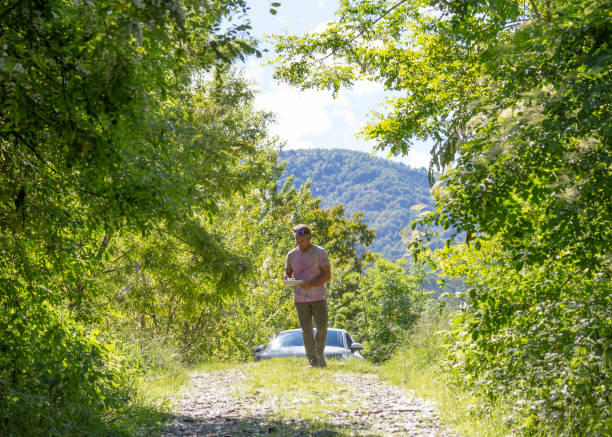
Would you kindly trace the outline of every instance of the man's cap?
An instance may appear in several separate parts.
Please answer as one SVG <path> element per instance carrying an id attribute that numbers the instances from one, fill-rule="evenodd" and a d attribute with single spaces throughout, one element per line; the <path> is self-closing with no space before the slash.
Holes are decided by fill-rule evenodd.
<path id="1" fill-rule="evenodd" d="M 311 231 L 310 227 L 304 224 L 297 224 L 299 225 L 295 226 L 293 230 L 294 234 L 299 235 L 311 235 Z"/>

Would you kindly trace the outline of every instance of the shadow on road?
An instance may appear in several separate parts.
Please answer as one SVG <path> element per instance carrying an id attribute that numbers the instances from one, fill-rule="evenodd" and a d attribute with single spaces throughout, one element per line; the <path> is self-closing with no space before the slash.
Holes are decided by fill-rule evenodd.
<path id="1" fill-rule="evenodd" d="M 339 437 L 353 435 L 356 428 L 368 429 L 366 424 L 356 423 L 349 428 L 327 423 L 311 423 L 294 420 L 284 421 L 268 421 L 263 418 L 211 417 L 195 417 L 175 415 L 169 417 L 169 422 L 164 426 L 161 437 L 186 436 L 217 436 L 221 437 L 246 436 L 258 436 L 271 435 L 276 436 L 299 437 L 313 436 L 318 437 L 335 436 Z"/>

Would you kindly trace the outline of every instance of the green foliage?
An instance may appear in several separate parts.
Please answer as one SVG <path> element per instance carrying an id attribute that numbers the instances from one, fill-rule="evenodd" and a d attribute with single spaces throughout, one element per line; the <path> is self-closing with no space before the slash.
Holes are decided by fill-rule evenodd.
<path id="1" fill-rule="evenodd" d="M 608 243 L 612 238 L 612 174 L 610 93 L 609 44 L 604 36 L 610 34 L 609 2 L 562 2 L 546 11 L 551 20 L 532 20 L 507 36 L 507 40 L 489 50 L 502 57 L 483 63 L 487 84 L 493 94 L 475 101 L 477 106 L 465 128 L 466 137 L 459 156 L 457 167 L 444 178 L 445 188 L 440 190 L 440 221 L 447 221 L 461 229 L 499 235 L 504 246 L 514 252 L 513 260 L 519 270 L 522 263 L 539 264 L 550 258 L 562 258 L 572 264 L 576 262 L 593 274 L 611 268 Z"/>
<path id="2" fill-rule="evenodd" d="M 214 138 L 221 149 L 209 157 L 205 156 L 184 169 L 206 180 L 208 184 L 198 186 L 194 192 L 200 201 L 194 204 L 192 217 L 177 223 L 160 223 L 146 236 L 128 233 L 121 238 L 116 238 L 109 246 L 116 256 L 108 260 L 97 281 L 107 290 L 108 302 L 124 318 L 124 322 L 133 327 L 137 326 L 154 336 L 164 337 L 169 343 L 178 347 L 184 355 L 195 354 L 195 350 L 203 344 L 217 344 L 223 335 L 220 329 L 227 317 L 217 313 L 225 299 L 230 299 L 241 291 L 245 280 L 253 271 L 255 264 L 246 251 L 218 226 L 226 218 L 226 205 L 234 206 L 236 201 L 250 194 L 249 184 L 259 184 L 268 178 L 275 178 L 277 173 L 273 165 L 276 159 L 266 140 L 267 114 L 255 111 L 252 106 L 253 94 L 241 79 L 224 74 L 209 83 L 200 85 L 198 93 L 181 104 L 182 111 L 194 110 L 189 135 L 180 142 L 184 145 L 209 141 Z M 201 156 L 196 149 L 189 152 L 196 157 Z M 208 189 L 208 185 L 214 181 L 220 182 Z"/>
<path id="3" fill-rule="evenodd" d="M 68 315 L 46 304 L 42 309 L 29 307 L 18 309 L 3 305 L 0 314 L 0 325 L 2 329 L 0 364 L 0 429 L 4 435 L 121 435 L 121 429 L 113 424 L 125 411 L 126 401 L 134 392 L 131 384 L 134 374 L 130 367 L 125 365 L 112 344 L 102 344 L 96 339 L 95 334 L 86 332 L 83 327 L 71 321 Z"/>
<path id="4" fill-rule="evenodd" d="M 110 2 L 69 2 L 57 0 L 44 2 L 7 1 L 0 6 L 0 98 L 4 107 L 0 119 L 0 326 L 3 433 L 65 435 L 119 434 L 120 412 L 130 404 L 131 363 L 118 364 L 92 328 L 114 315 L 107 303 L 123 290 L 106 288 L 101 278 L 123 253 L 115 250 L 125 238 L 138 234 L 143 237 L 162 229 L 181 239 L 203 259 L 219 257 L 223 263 L 201 262 L 199 268 L 224 290 L 235 285 L 227 270 L 244 263 L 239 255 L 227 252 L 199 220 L 201 216 L 215 216 L 218 202 L 258 176 L 256 141 L 247 133 L 253 124 L 239 103 L 246 89 L 222 80 L 227 63 L 255 52 L 247 33 L 248 23 L 221 26 L 224 21 L 245 11 L 244 1 Z M 194 73 L 210 72 L 215 84 L 204 91 Z M 253 129 L 259 142 L 262 129 Z"/>
<path id="5" fill-rule="evenodd" d="M 274 178 L 269 180 L 266 185 L 255 189 L 250 195 L 240 199 L 235 198 L 226 205 L 227 213 L 218 228 L 226 230 L 235 244 L 243 249 L 259 268 L 253 274 L 245 278 L 244 287 L 245 292 L 236 299 L 221 306 L 224 316 L 216 337 L 228 339 L 227 343 L 234 346 L 222 352 L 222 358 L 241 359 L 249 358 L 252 352 L 251 347 L 266 342 L 280 330 L 298 326 L 293 300 L 292 289 L 282 284 L 286 253 L 296 245 L 291 231 L 297 223 L 308 223 L 313 230 L 313 242 L 327 249 L 332 265 L 332 274 L 340 276 L 347 271 L 361 271 L 369 255 L 358 252 L 358 248 L 369 245 L 374 237 L 360 217 L 346 218 L 342 207 L 320 209 L 320 200 L 313 198 L 308 185 L 303 186 L 298 190 L 291 186 L 291 181 L 287 181 L 282 188 L 277 189 L 277 177 L 283 169 L 279 168 Z"/>
<path id="6" fill-rule="evenodd" d="M 610 340 L 612 336 L 612 285 L 604 276 L 589 279 L 579 266 L 551 261 L 543 266 L 524 267 L 520 272 L 507 268 L 512 256 L 501 249 L 501 244 L 494 240 L 482 243 L 479 251 L 462 245 L 439 254 L 445 275 L 464 277 L 468 289 L 458 297 L 464 302 L 464 309 L 454 318 L 454 342 L 449 346 L 450 369 L 458 381 L 478 387 L 492 399 L 502 394 L 522 401 L 515 406 L 515 426 L 528 432 L 545 429 L 551 435 L 608 435 L 611 430 L 610 406 L 612 377 Z"/>
<path id="7" fill-rule="evenodd" d="M 414 138 L 434 140 L 430 170 L 446 168 L 433 190 L 438 209 L 413 227 L 435 224 L 465 232 L 474 248 L 441 251 L 442 261 L 453 265 L 449 275 L 464 278 L 470 286 L 463 317 L 457 320 L 457 343 L 452 353 L 460 381 L 478 386 L 493 398 L 503 392 L 523 402 L 515 418 L 518 431 L 562 435 L 610 435 L 610 320 L 609 309 L 612 227 L 612 183 L 610 65 L 610 0 L 552 1 L 473 0 L 341 1 L 336 20 L 322 32 L 301 37 L 278 37 L 278 77 L 299 86 L 338 89 L 362 78 L 382 82 L 387 90 L 400 91 L 388 99 L 387 113 L 376 114 L 377 120 L 362 131 L 392 153 L 407 153 Z M 426 251 L 417 237 L 412 246 L 415 251 Z"/>
<path id="8" fill-rule="evenodd" d="M 330 281 L 330 320 L 333 326 L 347 328 L 359 342 L 365 344 L 364 356 L 377 363 L 387 360 L 402 342 L 405 332 L 411 328 L 417 320 L 428 298 L 428 294 L 419 289 L 424 275 L 418 272 L 407 274 L 407 263 L 404 259 L 393 262 L 383 258 L 379 258 L 360 275 L 355 273 Z"/>
<path id="9" fill-rule="evenodd" d="M 511 431 L 508 421 L 514 402 L 512 398 L 498 397 L 493 403 L 483 398 L 482 394 L 472 387 L 462 387 L 452 384 L 452 375 L 448 370 L 446 355 L 448 348 L 453 346 L 454 340 L 449 332 L 452 328 L 453 311 L 440 311 L 430 305 L 421 316 L 418 321 L 406 334 L 403 342 L 390 359 L 378 368 L 381 378 L 395 385 L 402 386 L 411 391 L 417 396 L 435 402 L 441 420 L 451 429 L 461 435 L 473 437 L 506 437 Z"/>
<path id="10" fill-rule="evenodd" d="M 121 288 L 121 292 L 111 297 L 110 303 L 124 318 L 124 324 L 177 346 L 185 358 L 192 361 L 209 360 L 245 360 L 251 357 L 253 346 L 265 342 L 279 330 L 298 326 L 291 291 L 282 282 L 286 253 L 296 245 L 291 230 L 296 223 L 308 223 L 314 231 L 314 242 L 325 247 L 337 272 L 360 271 L 369 256 L 357 250 L 370 244 L 374 237 L 360 217 L 346 218 L 342 207 L 320 209 L 320 199 L 312 198 L 308 184 L 297 190 L 288 182 L 279 190 L 277 183 L 283 168 L 278 166 L 278 152 L 271 147 L 260 149 L 256 164 L 261 176 L 249 189 L 242 190 L 219 202 L 216 214 L 208 221 L 201 218 L 201 225 L 224 244 L 225 254 L 238 257 L 237 262 L 218 253 L 213 258 L 211 250 L 187 244 L 189 239 L 197 239 L 199 234 L 177 234 L 163 228 L 144 237 L 131 235 L 114 243 L 118 257 L 105 280 L 108 291 Z M 226 263 L 227 277 L 211 275 L 207 263 Z M 229 288 L 222 287 L 227 279 L 231 283 Z"/>
<path id="11" fill-rule="evenodd" d="M 322 206 L 329 207 L 342 204 L 350 215 L 361 211 L 368 226 L 376 231 L 376 238 L 369 249 L 381 253 L 388 259 L 398 259 L 404 256 L 406 248 L 399 233 L 411 222 L 417 218 L 422 209 L 414 209 L 413 206 L 420 205 L 427 210 L 433 210 L 433 204 L 425 171 L 410 168 L 402 164 L 374 157 L 364 153 L 346 150 L 307 149 L 309 150 L 289 150 L 281 152 L 280 158 L 287 161 L 282 181 L 292 175 L 296 186 L 302 186 L 307 180 L 311 181 L 313 195 L 322 197 Z"/>

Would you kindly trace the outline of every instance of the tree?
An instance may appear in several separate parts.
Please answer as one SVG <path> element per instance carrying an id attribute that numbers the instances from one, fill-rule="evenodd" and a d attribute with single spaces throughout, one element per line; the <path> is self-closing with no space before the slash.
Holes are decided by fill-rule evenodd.
<path id="1" fill-rule="evenodd" d="M 535 261 L 552 252 L 582 259 L 584 268 L 611 267 L 604 247 L 610 239 L 611 208 L 610 99 L 607 37 L 610 27 L 608 0 L 544 2 L 494 1 L 373 1 L 341 2 L 338 17 L 325 31 L 300 38 L 294 36 L 278 37 L 277 77 L 299 86 L 338 89 L 362 78 L 382 82 L 388 90 L 405 91 L 405 95 L 388 98 L 389 114 L 377 114 L 378 122 L 364 127 L 363 135 L 380 140 L 377 148 L 389 148 L 391 153 L 407 153 L 413 138 L 434 140 L 431 169 L 452 163 L 458 155 L 456 167 L 443 178 L 445 188 L 437 221 L 448 222 L 460 231 L 492 233 L 501 232 L 508 247 L 516 246 L 518 252 L 524 237 L 535 242 L 520 257 Z M 534 244 L 539 240 L 549 244 Z"/>
<path id="2" fill-rule="evenodd" d="M 0 116 L 0 328 L 0 403 L 3 413 L 0 424 L 4 434 L 32 434 L 83 435 L 119 432 L 113 422 L 127 405 L 129 390 L 123 377 L 130 373 L 113 362 L 113 353 L 92 334 L 92 324 L 109 308 L 99 307 L 101 291 L 96 280 L 102 263 L 113 258 L 114 239 L 136 232 L 145 235 L 162 228 L 194 249 L 230 262 L 202 265 L 215 278 L 228 278 L 228 270 L 240 264 L 199 220 L 197 213 L 214 217 L 218 201 L 258 176 L 258 165 L 250 165 L 259 152 L 251 137 L 230 135 L 236 120 L 225 111 L 207 112 L 222 86 L 206 94 L 199 92 L 195 73 L 220 77 L 232 60 L 257 52 L 248 35 L 248 21 L 238 18 L 238 24 L 222 24 L 233 17 L 239 18 L 247 9 L 243 0 L 136 2 L 63 1 L 26 2 L 5 0 L 0 7 L 0 97 L 4 108 Z"/>
<path id="3" fill-rule="evenodd" d="M 71 238 L 104 240 L 123 225 L 143 231 L 149 228 L 151 219 L 175 220 L 189 215 L 193 203 L 199 195 L 207 198 L 209 210 L 214 211 L 215 194 L 223 185 L 213 178 L 224 178 L 224 164 L 235 159 L 250 146 L 217 142 L 218 136 L 191 136 L 188 147 L 182 148 L 181 141 L 195 132 L 189 123 L 197 120 L 198 114 L 188 114 L 178 102 L 188 98 L 192 73 L 197 69 L 208 70 L 255 50 L 242 34 L 249 28 L 246 24 L 234 25 L 225 33 L 218 32 L 221 20 L 244 9 L 243 2 L 206 2 L 206 15 L 200 15 L 198 2 L 167 3 L 160 7 L 137 3 L 92 4 L 56 1 L 37 4 L 14 1 L 3 6 L 2 44 L 7 47 L 3 62 L 1 95 L 4 106 L 2 117 L 2 182 L 1 203 L 3 232 L 16 231 L 57 254 L 71 245 Z M 194 164 L 199 161 L 202 172 L 186 172 L 184 163 Z M 105 248 L 103 244 L 91 248 L 92 256 Z M 105 231 L 106 238 L 96 234 Z"/>
<path id="4" fill-rule="evenodd" d="M 327 248 L 336 276 L 360 270 L 369 257 L 357 250 L 370 244 L 374 236 L 358 215 L 352 219 L 345 218 L 343 207 L 320 209 L 320 199 L 312 197 L 308 183 L 296 190 L 288 180 L 281 188 L 276 187 L 283 168 L 278 164 L 278 153 L 273 143 L 261 146 L 259 159 L 265 168 L 250 187 L 219 202 L 216 214 L 208 221 L 202 216 L 202 224 L 222 242 L 227 254 L 241 255 L 235 263 L 232 258 L 213 258 L 210 251 L 200 250 L 162 229 L 145 237 L 127 235 L 116 247 L 117 261 L 108 272 L 112 275 L 105 279 L 111 305 L 129 326 L 140 327 L 142 334 L 160 337 L 179 346 L 184 358 L 191 360 L 243 360 L 251 357 L 253 346 L 264 342 L 279 330 L 295 327 L 297 323 L 291 291 L 282 282 L 286 254 L 295 244 L 291 230 L 298 223 L 308 223 L 315 231 L 315 242 Z M 222 287 L 218 277 L 212 276 L 205 263 L 230 263 L 228 282 L 231 287 Z"/>
<path id="5" fill-rule="evenodd" d="M 573 273 L 577 267 L 561 259 L 552 259 L 542 265 L 525 266 L 519 271 L 508 267 L 512 262 L 512 255 L 495 237 L 488 241 L 483 241 L 479 249 L 463 244 L 449 247 L 436 254 L 443 278 L 462 278 L 465 285 L 454 295 L 462 302 L 463 310 L 455 314 L 450 339 L 447 370 L 452 380 L 476 387 L 492 400 L 502 394 L 512 400 L 512 424 L 528 433 L 537 430 L 549 435 L 607 435 L 610 430 L 610 400 L 612 381 L 609 338 L 612 333 L 612 283 L 602 277 L 591 278 Z"/>
<path id="6" fill-rule="evenodd" d="M 429 297 L 420 287 L 424 275 L 416 268 L 411 272 L 407 272 L 408 264 L 406 260 L 390 261 L 384 258 L 378 258 L 362 275 L 354 274 L 346 275 L 340 279 L 344 293 L 332 295 L 330 302 L 330 318 L 336 326 L 344 327 L 364 344 L 366 357 L 376 363 L 389 359 L 397 347 L 401 345 L 405 334 L 415 324 Z"/>
<path id="7" fill-rule="evenodd" d="M 550 321 L 545 311 L 572 307 L 572 314 L 588 314 L 590 302 L 606 302 L 612 268 L 608 242 L 612 240 L 612 182 L 610 66 L 611 4 L 609 0 L 551 1 L 479 0 L 437 0 L 427 1 L 343 0 L 335 20 L 323 32 L 299 37 L 279 37 L 277 77 L 299 86 L 326 88 L 336 91 L 358 79 L 376 80 L 395 94 L 387 100 L 389 112 L 376 114 L 377 120 L 364 128 L 362 134 L 378 140 L 378 147 L 396 154 L 407 153 L 414 138 L 434 140 L 429 176 L 434 183 L 434 170 L 444 170 L 433 189 L 438 208 L 419 222 L 424 225 L 435 224 L 465 232 L 467 242 L 478 251 L 490 240 L 500 247 L 481 266 L 500 265 L 495 286 L 473 271 L 471 292 L 464 316 L 470 321 L 460 329 L 470 347 L 484 347 L 464 381 L 479 375 L 476 368 L 494 361 L 487 356 L 511 322 L 497 318 L 497 311 L 511 318 L 527 332 L 535 332 Z M 497 385 L 489 394 L 504 393 L 504 387 L 516 387 L 512 394 L 523 399 L 535 414 L 528 413 L 522 425 L 527 431 L 544 427 L 554 434 L 582 432 L 609 433 L 609 395 L 593 387 L 553 405 L 540 397 L 550 386 L 539 391 L 537 378 L 527 381 L 522 378 L 523 365 L 512 370 L 500 364 L 489 369 Z M 540 335 L 521 337 L 532 354 L 525 357 L 525 367 L 553 369 L 561 380 L 571 380 L 574 373 L 589 374 L 591 361 L 570 354 L 573 335 L 560 338 L 562 352 L 549 352 L 542 346 Z M 514 299 L 532 303 L 532 291 L 546 303 L 539 312 L 504 305 L 501 295 L 509 277 L 533 286 L 513 290 Z M 606 316 L 592 315 L 594 342 L 609 345 L 593 349 L 594 361 L 608 363 L 610 328 Z M 576 320 L 571 316 L 558 318 L 549 326 L 571 331 Z M 589 412 L 568 422 L 559 410 L 577 411 L 584 406 Z M 609 365 L 592 377 L 609 386 Z M 483 327 L 490 328 L 485 340 L 479 340 Z M 546 282 L 546 278 L 561 278 L 556 286 Z M 541 335 L 555 337 L 552 327 Z M 458 348 L 454 357 L 460 364 L 462 357 Z M 412 249 L 424 248 L 417 239 Z"/>

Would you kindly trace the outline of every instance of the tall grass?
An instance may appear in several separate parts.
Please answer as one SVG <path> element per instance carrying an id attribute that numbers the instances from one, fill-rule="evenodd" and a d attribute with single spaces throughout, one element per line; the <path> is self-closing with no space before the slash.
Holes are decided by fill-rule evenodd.
<path id="1" fill-rule="evenodd" d="M 186 362 L 177 346 L 170 343 L 163 338 L 131 332 L 129 336 L 123 339 L 127 342 L 124 348 L 124 352 L 128 358 L 141 369 L 140 376 L 136 382 L 133 401 L 129 419 L 123 425 L 128 434 L 134 436 L 143 436 L 158 435 L 161 431 L 164 424 L 168 421 L 182 390 L 188 387 L 194 372 L 199 371 L 204 371 L 208 372 L 233 367 L 236 363 L 204 363 L 194 364 Z"/>
<path id="2" fill-rule="evenodd" d="M 503 418 L 511 415 L 511 408 L 501 400 L 491 404 L 477 394 L 466 389 L 452 385 L 445 373 L 444 354 L 446 343 L 446 332 L 450 326 L 450 315 L 429 309 L 406 337 L 404 346 L 397 351 L 392 358 L 379 368 L 380 376 L 389 383 L 402 386 L 411 391 L 417 396 L 435 402 L 441 419 L 447 426 L 462 435 L 473 437 L 499 437 L 508 435 L 510 431 Z"/>
<path id="3" fill-rule="evenodd" d="M 190 378 L 191 367 L 185 363 L 177 348 L 158 337 L 135 337 L 131 347 L 131 353 L 140 359 L 143 370 L 138 386 L 138 392 L 152 401 L 166 406 L 169 397 L 177 394 L 183 386 L 189 382 Z"/>

